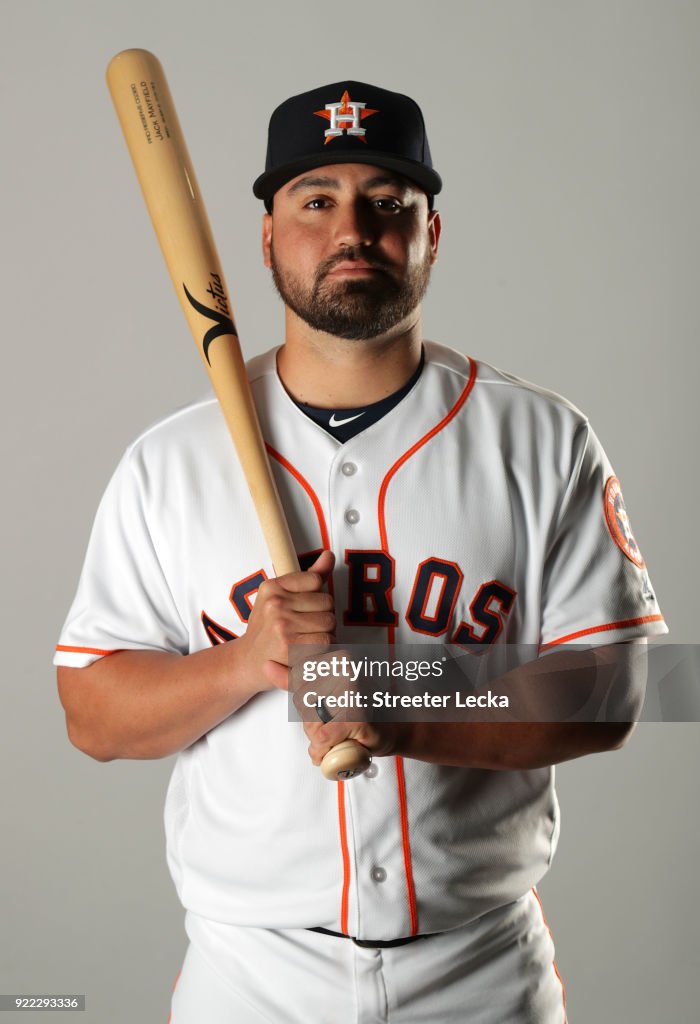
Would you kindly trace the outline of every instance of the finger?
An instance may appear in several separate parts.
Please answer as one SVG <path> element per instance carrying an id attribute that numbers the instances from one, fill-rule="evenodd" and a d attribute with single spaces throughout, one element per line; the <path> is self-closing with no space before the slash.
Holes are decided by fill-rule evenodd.
<path id="1" fill-rule="evenodd" d="M 325 698 L 329 697 L 334 698 L 332 717 L 346 719 L 354 714 L 362 707 L 357 688 L 341 670 L 342 659 L 347 656 L 347 650 L 320 647 L 316 645 L 306 645 L 302 647 L 290 649 L 288 661 L 290 669 L 289 680 L 289 688 L 294 694 L 295 703 L 300 711 L 306 694 L 311 691 L 319 693 Z M 365 717 L 360 710 L 360 717 Z"/>
<path id="2" fill-rule="evenodd" d="M 410 723 L 385 723 L 381 725 L 359 722 L 338 722 L 334 721 L 328 724 L 314 723 L 306 723 L 304 727 L 310 741 L 308 752 L 314 764 L 318 765 L 328 751 L 344 739 L 353 739 L 363 746 L 375 756 L 387 756 L 397 754 L 408 745 L 411 727 Z"/>
<path id="3" fill-rule="evenodd" d="M 301 611 L 290 607 L 285 602 L 279 605 L 275 604 L 273 598 L 273 603 L 266 608 L 268 622 L 276 637 L 289 645 L 314 642 L 321 644 L 333 644 L 336 625 L 336 615 L 331 611 Z"/>
<path id="4" fill-rule="evenodd" d="M 308 613 L 334 613 L 334 602 L 332 596 L 326 592 L 310 591 L 303 591 L 301 592 L 287 592 L 285 596 L 287 607 L 295 612 Z"/>
<path id="5" fill-rule="evenodd" d="M 327 648 L 335 643 L 335 637 L 332 632 L 324 630 L 320 624 L 317 626 L 315 632 L 312 624 L 304 624 L 304 632 L 298 632 L 290 637 L 289 642 L 289 646 L 300 645 L 316 645 L 322 648 Z"/>
<path id="6" fill-rule="evenodd" d="M 320 592 L 323 588 L 325 584 L 324 576 L 314 571 L 309 570 L 304 572 L 294 573 L 279 577 L 272 581 L 278 587 L 287 592 L 298 593 L 316 591 Z M 265 585 L 265 581 L 261 586 L 261 590 Z"/>
<path id="7" fill-rule="evenodd" d="M 357 734 L 365 736 L 366 741 L 370 738 L 368 734 L 363 733 L 357 723 L 340 723 L 332 722 L 328 724 L 319 723 L 319 727 L 313 730 L 307 729 L 307 735 L 310 740 L 308 752 L 313 764 L 318 766 L 328 752 L 344 740 L 357 738 Z M 368 750 L 371 749 L 368 742 L 363 743 Z"/>
<path id="8" fill-rule="evenodd" d="M 335 721 L 327 723 L 318 722 L 304 722 L 304 729 L 309 739 L 309 754 L 316 765 L 327 753 L 345 739 L 355 739 L 369 750 L 378 745 L 379 734 L 377 729 L 369 726 L 364 722 L 340 722 Z"/>
<path id="9" fill-rule="evenodd" d="M 348 738 L 348 730 L 347 723 L 344 729 L 333 723 L 326 725 L 319 723 L 304 723 L 304 729 L 309 740 L 308 753 L 313 764 L 318 766 L 327 752 L 334 746 Z"/>
<path id="10" fill-rule="evenodd" d="M 320 591 L 333 570 L 335 559 L 333 552 L 327 550 L 322 552 L 310 568 L 304 572 L 294 573 L 279 577 L 275 580 L 283 589 L 294 592 Z"/>

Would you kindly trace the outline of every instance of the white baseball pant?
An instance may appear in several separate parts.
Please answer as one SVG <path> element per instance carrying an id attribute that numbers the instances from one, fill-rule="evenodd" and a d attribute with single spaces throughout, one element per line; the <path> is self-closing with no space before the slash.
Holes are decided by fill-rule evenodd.
<path id="1" fill-rule="evenodd" d="M 413 1024 L 566 1024 L 565 994 L 554 960 L 554 946 L 535 889 L 514 902 L 488 913 L 461 928 L 397 947 L 382 949 L 359 948 L 353 941 L 302 929 L 279 931 L 219 924 L 188 913 L 185 921 L 190 942 L 174 992 L 170 1024 Z"/>

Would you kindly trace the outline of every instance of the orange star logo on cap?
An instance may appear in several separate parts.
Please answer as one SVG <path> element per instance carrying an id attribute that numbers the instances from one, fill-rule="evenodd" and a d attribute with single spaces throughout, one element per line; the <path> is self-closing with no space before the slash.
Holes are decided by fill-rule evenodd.
<path id="1" fill-rule="evenodd" d="M 361 127 L 361 122 L 368 117 L 378 112 L 378 110 L 365 108 L 367 104 L 351 100 L 348 90 L 346 89 L 343 94 L 340 102 L 327 104 L 323 110 L 315 111 L 314 114 L 329 121 L 331 126 L 325 130 L 325 145 L 345 133 L 358 137 L 366 144 L 366 130 Z"/>

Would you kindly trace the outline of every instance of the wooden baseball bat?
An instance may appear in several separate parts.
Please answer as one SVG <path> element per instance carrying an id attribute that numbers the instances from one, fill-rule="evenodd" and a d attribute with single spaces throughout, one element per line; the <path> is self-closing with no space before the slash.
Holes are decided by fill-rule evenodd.
<path id="1" fill-rule="evenodd" d="M 182 308 L 215 391 L 246 478 L 276 574 L 281 575 L 299 570 L 299 564 L 267 457 L 216 246 L 163 68 L 154 54 L 139 48 L 121 51 L 108 63 L 107 83 L 162 252 Z M 353 741 L 346 741 L 328 753 L 321 766 L 326 778 L 348 779 L 366 770 L 371 759 L 366 749 Z"/>

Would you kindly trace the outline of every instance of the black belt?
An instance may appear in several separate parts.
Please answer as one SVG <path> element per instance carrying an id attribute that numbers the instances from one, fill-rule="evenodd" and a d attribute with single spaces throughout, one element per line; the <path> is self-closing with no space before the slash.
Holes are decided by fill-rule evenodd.
<path id="1" fill-rule="evenodd" d="M 314 927 L 306 930 L 346 939 L 349 939 L 358 946 L 364 948 L 391 948 L 405 945 L 421 939 L 426 939 L 431 936 L 420 934 L 389 940 L 376 940 L 360 939 L 340 933 L 321 927 Z"/>

